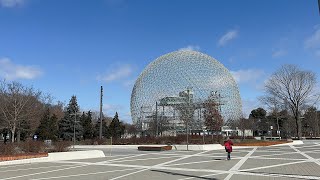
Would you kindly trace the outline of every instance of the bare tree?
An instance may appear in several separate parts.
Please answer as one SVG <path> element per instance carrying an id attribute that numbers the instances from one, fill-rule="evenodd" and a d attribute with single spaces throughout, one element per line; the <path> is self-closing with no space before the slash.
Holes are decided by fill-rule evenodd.
<path id="1" fill-rule="evenodd" d="M 275 100 L 284 105 L 287 104 L 293 115 L 295 120 L 296 128 L 296 133 L 299 139 L 301 138 L 301 118 L 300 120 L 301 110 L 302 106 L 308 102 L 308 98 L 314 95 L 313 91 L 316 84 L 316 77 L 314 73 L 310 71 L 305 71 L 300 69 L 294 65 L 283 65 L 280 69 L 273 74 L 267 82 L 265 86 L 267 96 L 271 97 L 275 97 Z"/>
<path id="2" fill-rule="evenodd" d="M 0 109 L 0 115 L 2 120 L 2 124 L 3 128 L 10 130 L 11 134 L 11 141 L 14 142 L 14 137 L 16 133 L 17 137 L 17 140 L 20 141 L 20 133 L 25 127 L 29 130 L 35 130 L 39 123 L 39 122 L 43 108 L 40 99 L 41 92 L 29 87 L 25 87 L 21 84 L 17 82 L 6 83 L 5 81 L 2 81 L 0 85 L 0 100 L 1 104 Z"/>
<path id="3" fill-rule="evenodd" d="M 241 131 L 242 139 L 245 139 L 246 134 L 246 130 L 250 129 L 252 127 L 253 119 L 247 119 L 243 117 L 239 119 L 236 122 L 238 129 L 242 130 Z"/>

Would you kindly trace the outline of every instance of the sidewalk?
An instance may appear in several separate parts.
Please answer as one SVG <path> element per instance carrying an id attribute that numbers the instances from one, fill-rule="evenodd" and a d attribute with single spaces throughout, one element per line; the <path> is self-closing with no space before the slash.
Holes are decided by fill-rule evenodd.
<path id="1" fill-rule="evenodd" d="M 101 157 L 105 157 L 103 151 L 99 150 L 89 150 L 87 151 L 76 151 L 64 152 L 48 153 L 48 157 L 36 158 L 24 159 L 8 161 L 4 161 L 0 162 L 0 166 L 6 165 L 23 164 L 30 163 L 47 162 L 62 161 L 67 160 L 84 159 L 97 158 Z"/>

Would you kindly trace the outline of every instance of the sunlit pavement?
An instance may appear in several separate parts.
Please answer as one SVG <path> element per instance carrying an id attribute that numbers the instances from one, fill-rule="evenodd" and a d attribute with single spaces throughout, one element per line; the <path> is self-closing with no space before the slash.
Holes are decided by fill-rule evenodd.
<path id="1" fill-rule="evenodd" d="M 320 179 L 320 141 L 307 141 L 302 145 L 237 149 L 231 154 L 232 160 L 229 161 L 225 160 L 226 154 L 223 150 L 203 151 L 173 151 L 151 152 L 142 152 L 135 150 L 119 150 L 115 149 L 109 150 L 105 150 L 106 157 L 93 159 L 66 161 L 61 161 L 50 163 L 38 163 L 4 166 L 0 166 L 0 179 L 78 179 L 107 179 L 111 180 L 118 179 L 161 179 L 165 180 L 208 179 L 282 179 Z"/>

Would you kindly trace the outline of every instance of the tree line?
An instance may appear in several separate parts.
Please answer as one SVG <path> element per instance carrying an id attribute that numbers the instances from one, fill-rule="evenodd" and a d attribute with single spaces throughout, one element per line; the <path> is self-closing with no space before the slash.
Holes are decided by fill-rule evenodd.
<path id="1" fill-rule="evenodd" d="M 13 142 L 27 139 L 36 135 L 38 139 L 44 140 L 48 139 L 55 140 L 72 140 L 74 136 L 78 140 L 94 139 L 99 137 L 100 123 L 102 123 L 102 134 L 103 138 L 119 138 L 124 135 L 126 131 L 134 132 L 134 128 L 132 131 L 132 125 L 125 123 L 119 119 L 118 113 L 116 111 L 113 118 L 103 116 L 101 121 L 97 114 L 99 113 L 90 111 L 85 112 L 80 111 L 76 96 L 72 96 L 69 103 L 65 108 L 61 102 L 53 104 L 50 95 L 45 95 L 40 91 L 33 88 L 25 86 L 17 82 L 7 82 L 3 80 L 0 84 L 0 134 L 3 134 L 5 142 L 9 141 Z"/>
<path id="2" fill-rule="evenodd" d="M 242 129 L 252 129 L 255 136 L 256 135 L 264 135 L 272 133 L 275 135 L 283 137 L 295 137 L 299 139 L 303 136 L 306 137 L 319 137 L 320 112 L 316 106 L 319 102 L 320 96 L 319 90 L 316 88 L 317 82 L 315 72 L 300 69 L 297 65 L 283 65 L 269 77 L 265 84 L 265 91 L 263 96 L 259 97 L 260 102 L 265 105 L 269 112 L 262 108 L 258 108 L 251 111 L 248 119 L 244 118 L 238 121 L 237 125 Z"/>
<path id="3" fill-rule="evenodd" d="M 81 113 L 76 96 L 72 96 L 68 105 L 65 108 L 61 102 L 53 104 L 50 96 L 44 94 L 40 91 L 17 82 L 7 82 L 3 80 L 0 83 L 0 131 L 5 137 L 9 135 L 11 142 L 23 140 L 35 134 L 39 135 L 39 139 L 56 139 L 71 140 L 75 134 L 76 140 L 83 140 L 95 138 L 99 137 L 99 131 L 100 123 L 102 123 L 102 133 L 105 138 L 113 137 L 116 138 L 125 137 L 126 134 L 136 135 L 139 129 L 132 125 L 124 123 L 120 120 L 117 111 L 113 118 L 103 116 L 101 121 L 96 113 L 89 111 Z M 319 120 L 320 116 L 319 111 L 316 106 L 320 99 L 320 95 L 316 87 L 317 83 L 315 73 L 310 71 L 300 69 L 297 65 L 284 65 L 273 73 L 266 82 L 264 95 L 258 99 L 265 105 L 266 110 L 262 108 L 258 108 L 251 111 L 249 118 L 242 118 L 236 121 L 233 126 L 243 130 L 246 129 L 253 129 L 254 136 L 278 133 L 280 130 L 280 136 L 285 137 L 296 137 L 300 139 L 303 136 L 319 136 Z M 205 120 L 205 124 L 210 130 L 217 131 L 223 124 L 223 119 L 219 113 L 218 104 L 210 97 L 206 103 L 204 115 Z M 166 125 L 170 119 L 163 117 L 158 119 L 156 115 L 152 115 L 154 120 L 150 122 L 150 129 L 156 133 L 161 134 L 167 130 Z M 195 111 L 191 108 L 180 109 L 180 113 L 190 120 L 190 111 Z"/>

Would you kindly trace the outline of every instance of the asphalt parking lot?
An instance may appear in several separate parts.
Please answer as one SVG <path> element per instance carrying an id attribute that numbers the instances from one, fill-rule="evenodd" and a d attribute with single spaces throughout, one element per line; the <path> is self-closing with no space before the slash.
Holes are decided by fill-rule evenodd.
<path id="1" fill-rule="evenodd" d="M 271 147 L 256 147 L 241 149 L 235 149 L 232 155 L 232 160 L 229 161 L 225 160 L 227 154 L 222 150 L 200 151 L 176 151 L 148 152 L 126 149 L 121 149 L 103 150 L 107 157 L 81 160 L 61 161 L 46 163 L 18 164 L 18 165 L 0 166 L 0 179 L 19 179 L 17 180 L 26 179 L 40 180 L 51 179 L 73 179 L 77 180 L 88 179 L 95 179 L 112 180 L 119 179 L 123 180 L 127 179 L 150 180 L 148 179 L 171 180 L 176 180 L 199 179 L 206 180 L 213 179 L 231 179 L 235 180 L 242 179 L 278 179 L 282 180 L 289 179 L 320 179 L 320 143 L 315 141 L 309 141 L 302 145 Z"/>

